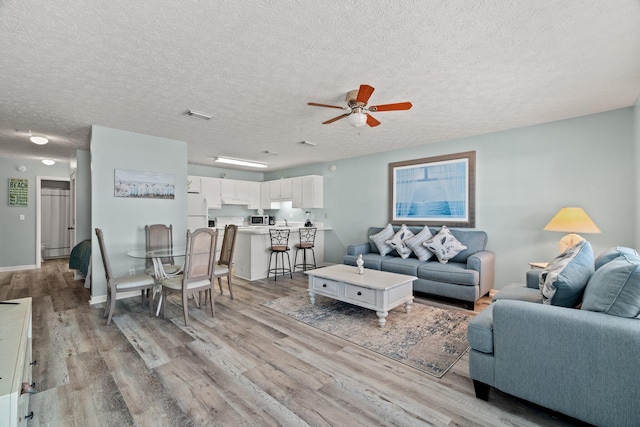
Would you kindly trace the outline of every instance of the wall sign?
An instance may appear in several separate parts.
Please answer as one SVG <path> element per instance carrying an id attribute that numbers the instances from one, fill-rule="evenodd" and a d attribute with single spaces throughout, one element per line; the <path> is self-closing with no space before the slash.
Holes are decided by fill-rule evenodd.
<path id="1" fill-rule="evenodd" d="M 24 207 L 28 206 L 28 179 L 18 178 L 9 178 L 9 206 L 17 206 Z"/>

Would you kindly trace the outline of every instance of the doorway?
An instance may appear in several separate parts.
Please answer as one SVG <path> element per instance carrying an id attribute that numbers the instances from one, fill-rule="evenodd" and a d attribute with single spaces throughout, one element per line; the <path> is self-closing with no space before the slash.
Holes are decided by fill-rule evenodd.
<path id="1" fill-rule="evenodd" d="M 37 207 L 36 212 L 36 252 L 37 268 L 41 267 L 42 261 L 48 259 L 68 257 L 70 253 L 71 241 L 71 219 L 72 215 L 70 179 L 57 177 L 42 177 L 37 177 L 36 198 Z"/>

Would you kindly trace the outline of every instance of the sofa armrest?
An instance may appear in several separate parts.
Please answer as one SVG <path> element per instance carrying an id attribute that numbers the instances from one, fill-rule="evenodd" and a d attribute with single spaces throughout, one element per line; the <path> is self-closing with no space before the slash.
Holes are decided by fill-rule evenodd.
<path id="1" fill-rule="evenodd" d="M 494 280 L 494 275 L 495 253 L 491 251 L 485 250 L 474 253 L 467 258 L 467 268 L 478 271 L 479 275 L 479 287 L 480 291 L 479 296 L 485 296 L 493 288 Z"/>
<path id="2" fill-rule="evenodd" d="M 365 254 L 370 252 L 370 244 L 367 242 L 363 243 L 356 244 L 350 245 L 348 245 L 347 250 L 347 255 L 354 255 Z"/>
<path id="3" fill-rule="evenodd" d="M 526 272 L 526 286 L 529 288 L 535 289 L 539 289 L 539 277 L 543 270 L 538 268 L 534 268 L 536 269 L 531 269 Z"/>
<path id="4" fill-rule="evenodd" d="M 640 320 L 623 318 L 595 312 L 513 300 L 499 300 L 494 303 L 493 312 L 494 351 L 495 361 L 495 387 L 510 394 L 597 425 L 613 425 L 610 415 L 614 414 L 617 421 L 627 419 L 632 426 L 632 421 L 640 419 L 640 407 L 637 403 L 636 385 L 640 382 L 640 371 L 637 367 L 637 356 L 640 352 Z"/>

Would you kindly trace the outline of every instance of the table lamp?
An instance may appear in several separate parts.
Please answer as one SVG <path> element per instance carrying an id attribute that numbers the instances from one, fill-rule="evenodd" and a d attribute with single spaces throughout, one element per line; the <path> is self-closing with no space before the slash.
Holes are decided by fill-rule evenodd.
<path id="1" fill-rule="evenodd" d="M 560 209 L 544 228 L 544 230 L 551 231 L 567 232 L 568 234 L 561 239 L 558 246 L 561 253 L 585 239 L 576 233 L 592 233 L 597 234 L 602 232 L 581 207 L 565 207 Z"/>

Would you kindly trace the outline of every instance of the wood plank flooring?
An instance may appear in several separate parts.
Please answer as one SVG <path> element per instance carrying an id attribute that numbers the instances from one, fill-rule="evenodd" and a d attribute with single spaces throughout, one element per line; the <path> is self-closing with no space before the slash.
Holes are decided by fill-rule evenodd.
<path id="1" fill-rule="evenodd" d="M 117 301 L 113 324 L 106 327 L 102 306 L 88 306 L 89 293 L 67 268 L 67 259 L 46 261 L 41 269 L 0 273 L 0 300 L 33 296 L 33 354 L 37 364 L 32 370 L 38 393 L 31 396 L 32 426 L 375 426 L 567 426 L 584 424 L 492 389 L 489 403 L 476 399 L 468 372 L 468 358 L 466 354 L 443 378 L 438 379 L 323 332 L 261 306 L 262 302 L 299 292 L 307 287 L 306 276 L 297 272 L 292 279 L 285 278 L 248 282 L 236 278 L 233 283 L 235 299 L 231 301 L 226 285 L 223 296 L 216 292 L 216 318 L 211 318 L 209 308 L 199 309 L 190 304 L 190 325 L 185 328 L 179 300 L 171 296 L 166 309 L 166 319 L 151 317 L 138 298 Z M 420 302 L 459 310 L 463 307 L 420 298 Z M 486 297 L 475 308 L 480 312 L 491 300 Z"/>

